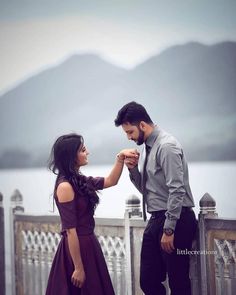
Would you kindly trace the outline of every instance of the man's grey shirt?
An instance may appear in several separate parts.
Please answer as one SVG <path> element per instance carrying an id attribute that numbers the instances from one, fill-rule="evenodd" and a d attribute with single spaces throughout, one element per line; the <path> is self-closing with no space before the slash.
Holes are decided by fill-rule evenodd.
<path id="1" fill-rule="evenodd" d="M 172 136 L 159 127 L 156 126 L 151 134 L 147 139 L 145 143 L 150 149 L 146 165 L 145 197 L 147 205 L 147 210 L 149 213 L 161 210 L 167 210 L 164 228 L 168 228 L 175 229 L 176 223 L 180 216 L 182 206 L 189 207 L 194 207 L 194 203 L 193 198 L 189 184 L 189 179 L 187 162 L 180 143 Z M 146 155 L 144 148 L 139 160 L 140 168 L 140 172 L 137 166 L 129 171 L 131 180 L 140 192 L 144 194 L 144 189 L 142 188 L 143 168 Z"/>

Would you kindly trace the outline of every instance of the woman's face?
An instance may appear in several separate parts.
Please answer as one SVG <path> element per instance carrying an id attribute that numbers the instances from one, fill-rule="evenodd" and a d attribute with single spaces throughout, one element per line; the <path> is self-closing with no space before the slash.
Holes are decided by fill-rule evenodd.
<path id="1" fill-rule="evenodd" d="M 83 144 L 82 148 L 77 151 L 77 163 L 78 167 L 87 165 L 88 164 L 88 160 L 87 157 L 89 153 L 85 146 Z"/>

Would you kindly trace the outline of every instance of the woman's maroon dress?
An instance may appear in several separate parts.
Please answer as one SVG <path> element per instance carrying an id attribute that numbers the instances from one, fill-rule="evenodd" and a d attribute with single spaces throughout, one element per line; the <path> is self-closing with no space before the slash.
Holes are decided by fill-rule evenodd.
<path id="1" fill-rule="evenodd" d="M 62 237 L 55 255 L 49 277 L 47 286 L 46 295 L 115 295 L 103 254 L 99 243 L 94 233 L 95 221 L 94 223 L 93 212 L 88 206 L 88 197 L 81 195 L 76 195 L 72 201 L 64 203 L 59 203 L 56 196 L 55 197 L 56 203 L 60 214 L 62 226 Z M 71 278 L 74 268 L 73 262 L 69 251 L 66 230 L 70 228 L 76 228 L 79 240 L 81 255 L 84 267 L 86 278 L 85 282 L 82 288 L 75 287 L 71 282 Z M 95 189 L 99 190 L 103 189 L 104 183 L 104 178 L 98 177 L 99 178 L 87 177 L 87 181 L 91 182 Z M 64 179 L 60 179 L 56 185 L 66 180 Z"/>

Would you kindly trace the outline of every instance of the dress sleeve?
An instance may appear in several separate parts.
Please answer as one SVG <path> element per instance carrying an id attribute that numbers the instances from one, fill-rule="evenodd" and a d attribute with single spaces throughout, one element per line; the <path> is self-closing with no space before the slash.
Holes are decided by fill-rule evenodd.
<path id="1" fill-rule="evenodd" d="M 102 190 L 104 187 L 104 177 L 94 177 L 91 176 L 87 177 L 87 182 L 93 187 L 94 187 L 95 190 Z"/>
<path id="2" fill-rule="evenodd" d="M 75 199 L 71 200 L 73 201 L 65 202 L 61 203 L 57 201 L 57 204 L 61 219 L 62 227 L 63 231 L 64 230 L 77 227 L 77 221 L 76 206 Z"/>

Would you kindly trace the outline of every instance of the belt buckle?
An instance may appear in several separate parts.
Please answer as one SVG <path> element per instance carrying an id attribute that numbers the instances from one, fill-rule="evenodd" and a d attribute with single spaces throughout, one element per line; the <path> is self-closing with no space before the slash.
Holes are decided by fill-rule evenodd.
<path id="1" fill-rule="evenodd" d="M 156 219 L 157 215 L 156 216 L 156 212 L 152 212 L 151 215 L 151 219 Z"/>
<path id="2" fill-rule="evenodd" d="M 155 219 L 156 217 L 154 213 L 151 213 L 151 219 Z"/>

